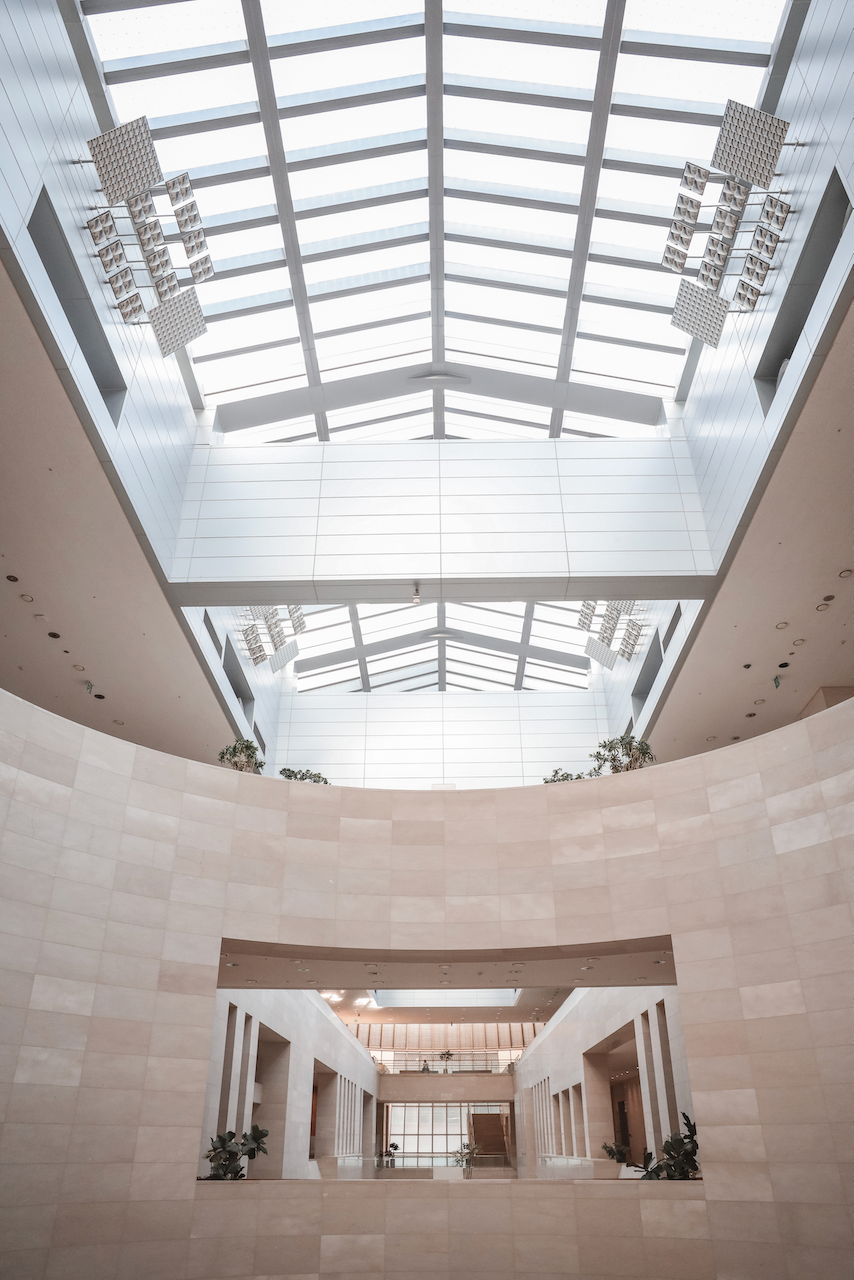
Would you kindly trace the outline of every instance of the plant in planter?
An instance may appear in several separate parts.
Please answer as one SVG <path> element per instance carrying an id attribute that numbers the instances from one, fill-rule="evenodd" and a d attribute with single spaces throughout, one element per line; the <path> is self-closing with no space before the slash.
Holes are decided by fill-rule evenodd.
<path id="1" fill-rule="evenodd" d="M 645 1171 L 642 1180 L 691 1180 L 699 1177 L 699 1166 L 696 1159 L 698 1148 L 696 1136 L 696 1126 L 683 1111 L 682 1117 L 686 1127 L 685 1135 L 679 1132 L 671 1134 L 661 1147 L 663 1159 L 659 1160 L 649 1151 L 644 1152 L 643 1167 Z"/>
<path id="2" fill-rule="evenodd" d="M 603 1143 L 602 1148 L 606 1153 L 609 1159 L 616 1161 L 619 1165 L 627 1163 L 629 1153 L 629 1149 L 619 1142 L 613 1144 Z"/>
<path id="3" fill-rule="evenodd" d="M 286 767 L 280 770 L 280 776 L 289 780 L 304 781 L 324 785 L 329 785 L 328 780 L 318 772 L 314 772 L 305 769 L 295 770 Z"/>
<path id="4" fill-rule="evenodd" d="M 258 759 L 258 747 L 251 739 L 239 738 L 233 743 L 223 748 L 218 755 L 218 760 L 225 765 L 235 770 L 251 773 L 263 770 L 266 762 Z"/>
<path id="5" fill-rule="evenodd" d="M 211 1163 L 211 1171 L 207 1179 L 197 1180 L 238 1180 L 246 1177 L 242 1162 L 244 1157 L 252 1161 L 259 1154 L 268 1154 L 264 1141 L 270 1132 L 253 1124 L 250 1134 L 244 1133 L 241 1141 L 237 1143 L 234 1131 L 229 1131 L 210 1140 L 210 1147 L 204 1156 Z"/>
<path id="6" fill-rule="evenodd" d="M 573 774 L 556 768 L 550 776 L 543 779 L 545 784 L 591 778 L 601 776 L 603 768 L 607 764 L 611 773 L 640 769 L 655 762 L 655 757 L 648 743 L 634 738 L 631 734 L 627 733 L 618 738 L 602 741 L 596 751 L 589 756 L 594 762 L 594 768 L 586 773 Z"/>
<path id="7" fill-rule="evenodd" d="M 386 1167 L 393 1168 L 395 1167 L 395 1155 L 399 1149 L 399 1144 L 395 1143 L 390 1143 L 387 1150 L 385 1151 L 384 1156 L 386 1159 Z"/>
<path id="8" fill-rule="evenodd" d="M 439 1059 L 445 1063 L 444 1072 L 446 1075 L 448 1072 L 448 1063 L 452 1060 L 454 1056 L 453 1052 L 447 1049 L 439 1054 Z"/>
<path id="9" fill-rule="evenodd" d="M 480 1146 L 475 1143 L 470 1143 L 466 1142 L 461 1144 L 461 1148 L 453 1153 L 455 1164 L 463 1167 L 464 1172 L 463 1174 L 464 1178 L 471 1178 L 473 1159 L 480 1153 Z"/>

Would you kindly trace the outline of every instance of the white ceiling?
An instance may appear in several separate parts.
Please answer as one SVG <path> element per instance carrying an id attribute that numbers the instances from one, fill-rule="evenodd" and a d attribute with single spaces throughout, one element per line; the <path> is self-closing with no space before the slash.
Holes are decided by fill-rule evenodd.
<path id="1" fill-rule="evenodd" d="M 854 449 L 852 350 L 854 346 L 854 307 L 843 322 L 798 421 L 746 531 L 728 573 L 688 654 L 649 736 L 659 760 L 671 760 L 714 749 L 737 738 L 746 739 L 793 722 L 820 687 L 854 686 L 851 624 L 854 578 L 840 579 L 839 573 L 854 568 L 851 479 Z M 826 596 L 835 596 L 828 609 L 816 611 Z"/>

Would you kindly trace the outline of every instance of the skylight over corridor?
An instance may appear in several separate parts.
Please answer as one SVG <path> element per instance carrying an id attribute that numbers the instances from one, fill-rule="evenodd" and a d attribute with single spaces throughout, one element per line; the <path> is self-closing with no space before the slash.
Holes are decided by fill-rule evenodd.
<path id="1" fill-rule="evenodd" d="M 754 104 L 766 69 L 784 0 L 721 0 L 713 6 L 644 0 L 470 0 L 463 14 L 432 0 L 420 5 L 389 0 L 318 0 L 310 9 L 287 0 L 138 0 L 82 0 L 120 121 L 147 115 L 166 177 L 189 171 L 216 273 L 198 289 L 209 330 L 190 352 L 211 407 L 277 394 L 289 429 L 288 396 L 305 388 L 368 377 L 376 383 L 372 401 L 339 388 L 335 414 L 319 411 L 275 439 L 368 440 L 549 438 L 583 428 L 572 392 L 581 384 L 590 434 L 618 436 L 654 432 L 655 404 L 672 397 L 686 359 L 687 338 L 668 323 L 680 278 L 661 267 L 661 252 L 685 158 L 708 163 L 727 97 Z M 190 278 L 166 194 L 154 194 L 182 282 Z"/>

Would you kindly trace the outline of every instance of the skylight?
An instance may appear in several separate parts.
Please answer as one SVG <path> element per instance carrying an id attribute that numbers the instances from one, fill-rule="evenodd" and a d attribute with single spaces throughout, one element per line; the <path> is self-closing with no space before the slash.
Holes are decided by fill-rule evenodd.
<path id="1" fill-rule="evenodd" d="M 459 1008 L 491 1007 L 495 1006 L 507 1008 L 516 1004 L 520 994 L 519 989 L 439 989 L 417 990 L 378 990 L 370 992 L 378 1008 L 436 1007 Z"/>
<path id="2" fill-rule="evenodd" d="M 684 367 L 688 344 L 668 323 L 679 281 L 659 264 L 684 158 L 708 162 L 727 97 L 756 102 L 784 0 L 720 0 L 712 7 L 667 0 L 627 0 L 619 54 L 602 61 L 599 44 L 615 6 L 603 0 L 471 0 L 464 13 L 430 0 L 321 0 L 310 9 L 280 0 L 187 0 L 169 3 L 82 0 L 120 120 L 148 115 L 164 173 L 190 172 L 217 274 L 197 288 L 209 328 L 190 353 L 210 408 L 302 386 L 368 378 L 377 395 L 270 435 L 277 440 L 408 441 L 432 436 L 468 440 L 549 439 L 569 430 L 628 438 L 657 431 L 632 418 L 630 393 L 671 399 Z M 447 369 L 516 378 L 516 399 L 440 388 L 428 395 L 405 380 L 408 369 Z M 585 423 L 561 413 L 560 389 L 568 380 L 592 387 L 602 410 Z M 182 283 L 190 281 L 166 197 L 154 194 Z M 581 192 L 592 184 L 597 198 L 579 220 Z M 402 390 L 388 391 L 388 376 L 400 373 Z M 532 403 L 524 378 L 541 380 Z"/>

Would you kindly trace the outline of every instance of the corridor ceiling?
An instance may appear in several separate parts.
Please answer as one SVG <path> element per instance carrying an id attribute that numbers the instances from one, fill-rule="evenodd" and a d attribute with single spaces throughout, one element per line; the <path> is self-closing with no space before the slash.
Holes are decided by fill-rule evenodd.
<path id="1" fill-rule="evenodd" d="M 319 0 L 309 10 L 288 0 L 82 0 L 119 119 L 147 115 L 166 177 L 189 171 L 217 275 L 198 289 L 209 332 L 192 346 L 195 373 L 229 431 L 263 427 L 265 440 L 534 440 L 578 435 L 635 436 L 653 433 L 685 370 L 688 339 L 669 323 L 679 279 L 659 264 L 685 159 L 709 161 L 727 97 L 754 103 L 765 73 L 784 0 L 689 5 L 660 0 L 470 0 L 466 14 L 444 10 L 440 0 L 401 12 L 401 0 Z M 343 381 L 329 409 L 293 416 L 282 395 Z M 165 189 L 155 199 L 182 285 L 192 281 Z M 302 30 L 308 12 L 319 28 Z"/>

